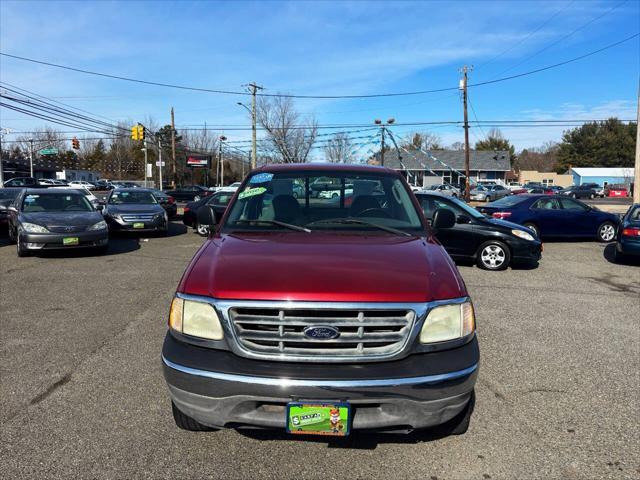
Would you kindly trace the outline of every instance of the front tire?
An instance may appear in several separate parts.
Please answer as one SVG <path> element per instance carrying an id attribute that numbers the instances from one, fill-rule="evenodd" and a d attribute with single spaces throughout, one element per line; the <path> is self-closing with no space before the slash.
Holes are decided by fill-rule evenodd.
<path id="1" fill-rule="evenodd" d="M 616 233 L 616 226 L 611 222 L 608 221 L 601 224 L 598 228 L 597 237 L 599 241 L 604 243 L 608 243 L 614 240 Z"/>
<path id="2" fill-rule="evenodd" d="M 28 250 L 23 247 L 20 238 L 19 233 L 20 232 L 16 233 L 16 248 L 17 256 L 21 258 L 29 256 L 29 254 Z"/>
<path id="3" fill-rule="evenodd" d="M 198 432 L 210 431 L 214 431 L 215 429 L 202 424 L 180 411 L 172 401 L 172 411 L 174 420 L 178 428 L 189 431 Z"/>
<path id="4" fill-rule="evenodd" d="M 496 241 L 489 241 L 484 243 L 479 247 L 477 255 L 477 265 L 481 268 L 486 270 L 495 271 L 503 270 L 507 268 L 510 262 L 511 255 L 508 247 L 504 243 Z"/>
<path id="5" fill-rule="evenodd" d="M 206 225 L 202 225 L 198 223 L 197 223 L 195 227 L 196 232 L 201 236 L 208 236 L 209 234 L 209 227 Z"/>

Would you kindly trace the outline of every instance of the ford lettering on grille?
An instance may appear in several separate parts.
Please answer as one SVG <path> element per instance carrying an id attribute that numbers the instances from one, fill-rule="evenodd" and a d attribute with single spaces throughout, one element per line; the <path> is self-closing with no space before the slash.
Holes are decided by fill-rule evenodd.
<path id="1" fill-rule="evenodd" d="M 313 339 L 324 340 L 328 340 L 337 338 L 340 334 L 339 330 L 333 327 L 329 326 L 309 326 L 304 329 L 304 335 L 309 338 Z"/>

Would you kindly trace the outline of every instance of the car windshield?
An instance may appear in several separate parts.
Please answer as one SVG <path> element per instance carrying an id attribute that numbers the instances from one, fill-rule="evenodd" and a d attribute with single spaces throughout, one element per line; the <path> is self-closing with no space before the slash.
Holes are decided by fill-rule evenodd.
<path id="1" fill-rule="evenodd" d="M 69 212 L 73 211 L 80 212 L 89 212 L 95 210 L 84 196 L 78 193 L 48 193 L 46 194 L 29 194 L 25 195 L 22 205 L 22 211 L 25 213 L 48 212 Z"/>
<path id="2" fill-rule="evenodd" d="M 309 230 L 381 231 L 419 234 L 423 229 L 420 218 L 409 192 L 400 178 L 388 173 L 351 172 L 321 173 L 310 171 L 289 171 L 272 173 L 265 172 L 255 173 L 241 189 L 230 211 L 223 230 L 227 232 L 241 230 L 282 230 L 290 226 L 305 227 Z"/>
<path id="3" fill-rule="evenodd" d="M 640 206 L 636 206 L 629 214 L 629 216 L 628 218 L 633 221 L 637 221 L 640 220 Z"/>
<path id="4" fill-rule="evenodd" d="M 109 204 L 119 205 L 124 204 L 157 204 L 157 201 L 153 194 L 149 191 L 115 191 L 111 196 L 109 200 Z"/>
<path id="5" fill-rule="evenodd" d="M 530 197 L 523 197 L 519 195 L 509 195 L 511 196 L 506 196 L 498 200 L 491 202 L 491 206 L 503 208 L 508 207 L 512 207 L 524 201 Z"/>
<path id="6" fill-rule="evenodd" d="M 488 189 L 481 185 L 476 185 L 474 188 L 474 190 L 479 191 L 487 191 Z"/>
<path id="7" fill-rule="evenodd" d="M 484 218 L 484 215 L 475 209 L 457 198 L 453 197 L 449 197 L 451 202 L 452 202 L 467 213 L 474 218 Z"/>

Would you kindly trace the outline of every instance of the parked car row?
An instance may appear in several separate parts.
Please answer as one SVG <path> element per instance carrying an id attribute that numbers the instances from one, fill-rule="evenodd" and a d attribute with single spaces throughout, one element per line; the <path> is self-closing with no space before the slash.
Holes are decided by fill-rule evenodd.
<path id="1" fill-rule="evenodd" d="M 16 243 L 17 254 L 21 257 L 40 250 L 83 248 L 91 248 L 103 253 L 107 248 L 110 231 L 155 232 L 163 235 L 168 232 L 169 216 L 177 211 L 174 199 L 160 192 L 141 188 L 117 189 L 111 190 L 105 202 L 100 203 L 92 193 L 82 188 L 73 188 L 68 186 L 47 188 L 0 188 L 0 224 L 6 226 L 10 240 Z"/>

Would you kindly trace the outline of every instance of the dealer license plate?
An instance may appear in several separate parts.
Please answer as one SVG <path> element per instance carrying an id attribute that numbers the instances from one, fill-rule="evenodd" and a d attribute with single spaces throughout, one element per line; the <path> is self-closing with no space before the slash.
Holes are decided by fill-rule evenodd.
<path id="1" fill-rule="evenodd" d="M 351 410 L 349 403 L 288 403 L 286 411 L 286 422 L 287 432 L 293 434 L 325 435 L 330 436 L 347 436 L 350 431 Z"/>
<path id="2" fill-rule="evenodd" d="M 63 245 L 65 246 L 69 246 L 78 245 L 79 243 L 79 238 L 77 237 L 64 237 L 62 240 Z"/>
<path id="3" fill-rule="evenodd" d="M 133 226 L 134 229 L 143 229 L 145 225 L 141 222 L 136 222 L 138 223 L 134 223 Z"/>

